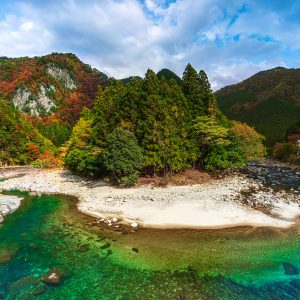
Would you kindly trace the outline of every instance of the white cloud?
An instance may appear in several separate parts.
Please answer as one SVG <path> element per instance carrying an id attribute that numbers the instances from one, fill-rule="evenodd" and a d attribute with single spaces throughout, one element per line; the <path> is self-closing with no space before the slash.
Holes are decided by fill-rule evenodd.
<path id="1" fill-rule="evenodd" d="M 245 0 L 247 9 L 241 12 L 241 1 L 235 0 L 226 3 L 221 0 L 179 0 L 168 5 L 164 0 L 145 0 L 144 4 L 136 0 L 91 0 L 87 2 L 83 0 L 49 1 L 32 1 L 15 2 L 15 14 L 8 14 L 0 23 L 0 56 L 31 56 L 54 52 L 73 52 L 88 63 L 117 78 L 133 75 L 143 75 L 148 66 L 156 71 L 166 66 L 181 75 L 186 64 L 190 62 L 198 69 L 206 69 L 215 89 L 227 84 L 234 83 L 260 70 L 275 66 L 284 62 L 283 52 L 288 48 L 296 50 L 300 48 L 300 43 L 295 37 L 300 35 L 300 27 L 287 22 L 278 12 L 262 7 L 258 1 Z"/>
<path id="2" fill-rule="evenodd" d="M 26 21 L 28 22 L 23 22 L 25 23 L 21 24 L 20 29 L 23 31 L 29 31 L 33 29 L 34 28 L 34 24 L 32 22 Z"/>
<path id="3" fill-rule="evenodd" d="M 7 15 L 4 20 L 0 22 L 0 56 L 11 56 L 13 57 L 38 55 L 47 53 L 48 49 L 51 44 L 52 37 L 50 33 L 46 29 L 35 26 L 33 22 L 26 20 L 22 18 L 20 19 L 13 15 Z"/>

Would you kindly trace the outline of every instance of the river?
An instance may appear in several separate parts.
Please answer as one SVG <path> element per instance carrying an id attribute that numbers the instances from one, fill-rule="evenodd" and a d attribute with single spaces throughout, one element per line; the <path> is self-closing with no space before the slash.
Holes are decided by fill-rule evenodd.
<path id="1" fill-rule="evenodd" d="M 18 210 L 5 217 L 5 221 L 0 230 L 0 299 L 300 299 L 300 226 L 284 229 L 242 227 L 218 230 L 170 230 L 119 228 L 109 229 L 98 223 L 93 219 L 79 213 L 76 208 L 76 199 L 58 195 L 33 196 L 15 191 L 6 194 L 22 196 L 24 200 Z M 58 284 L 45 283 L 45 275 L 50 270 L 60 270 L 60 280 Z"/>

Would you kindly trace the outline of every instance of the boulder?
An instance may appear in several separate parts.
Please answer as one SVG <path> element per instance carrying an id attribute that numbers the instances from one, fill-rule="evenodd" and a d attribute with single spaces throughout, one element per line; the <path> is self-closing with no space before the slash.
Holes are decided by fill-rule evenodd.
<path id="1" fill-rule="evenodd" d="M 24 277 L 23 277 L 16 281 L 11 284 L 9 288 L 9 292 L 12 294 L 18 293 L 18 292 L 31 286 L 37 285 L 39 282 L 39 278 L 31 275 L 29 275 Z"/>
<path id="2" fill-rule="evenodd" d="M 1 225 L 4 221 L 4 219 L 2 215 L 0 213 L 0 223 Z"/>
<path id="3" fill-rule="evenodd" d="M 41 280 L 46 284 L 51 286 L 60 284 L 60 283 L 62 279 L 65 275 L 65 273 L 63 270 L 56 268 L 54 268 L 50 270 L 43 276 L 42 276 Z"/>

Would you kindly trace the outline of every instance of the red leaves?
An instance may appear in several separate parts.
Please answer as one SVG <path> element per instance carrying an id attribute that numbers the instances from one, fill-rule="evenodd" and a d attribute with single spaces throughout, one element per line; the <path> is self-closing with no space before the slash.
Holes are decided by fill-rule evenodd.
<path id="1" fill-rule="evenodd" d="M 46 150 L 42 153 L 41 153 L 37 160 L 37 162 L 41 167 L 48 168 L 52 168 L 56 166 L 57 164 L 57 160 L 52 152 Z"/>

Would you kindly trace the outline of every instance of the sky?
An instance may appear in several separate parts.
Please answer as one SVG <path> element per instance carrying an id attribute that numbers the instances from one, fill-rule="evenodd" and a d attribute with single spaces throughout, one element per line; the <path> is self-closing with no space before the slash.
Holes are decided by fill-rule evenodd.
<path id="1" fill-rule="evenodd" d="M 0 56 L 16 57 L 45 55 L 53 52 L 74 53 L 82 60 L 103 72 L 118 79 L 134 75 L 143 76 L 148 68 L 158 71 L 163 68 L 168 68 L 181 76 L 187 63 L 191 63 L 197 70 L 204 69 L 208 75 L 214 90 L 230 84 L 236 83 L 260 71 L 279 66 L 298 68 L 300 64 L 300 1 L 294 0 L 135 0 L 0 0 Z"/>

